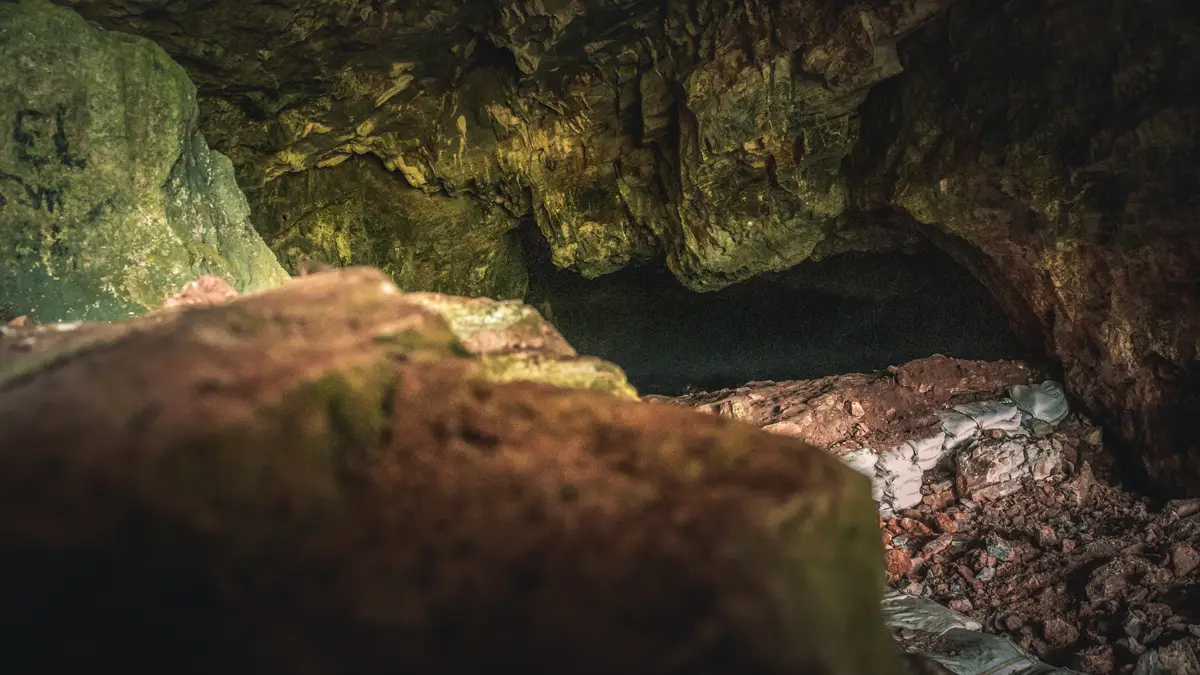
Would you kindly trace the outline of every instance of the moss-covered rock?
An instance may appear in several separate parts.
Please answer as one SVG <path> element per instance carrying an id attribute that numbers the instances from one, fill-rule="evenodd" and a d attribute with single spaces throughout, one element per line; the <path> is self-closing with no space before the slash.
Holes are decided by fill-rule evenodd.
<path id="1" fill-rule="evenodd" d="M 120 319 L 160 306 L 166 296 L 200 273 L 221 275 L 242 291 L 276 286 L 288 277 L 249 223 L 247 203 L 236 185 L 230 160 L 209 149 L 199 131 L 195 89 L 185 72 L 151 41 L 96 28 L 74 13 L 40 0 L 0 3 L 0 64 L 0 208 L 0 314 L 27 315 L 39 321 Z"/>
<path id="2" fill-rule="evenodd" d="M 283 288 L 214 307 L 168 312 L 126 323 L 128 331 L 59 355 L 53 366 L 0 379 L 0 619 L 5 663 L 19 671 L 73 672 L 96 662 L 119 663 L 129 675 L 161 673 L 165 662 L 186 673 L 468 675 L 491 671 L 544 675 L 762 674 L 899 675 L 895 650 L 879 616 L 884 577 L 876 508 L 866 479 L 814 447 L 715 416 L 536 383 L 490 381 L 487 367 L 466 353 L 447 321 L 420 303 L 409 302 L 377 271 L 351 270 L 300 278 Z"/>
<path id="3" fill-rule="evenodd" d="M 840 3 L 666 3 L 630 0 L 607 3 L 457 3 L 435 0 L 387 4 L 313 0 L 301 11 L 270 2 L 183 0 L 164 12 L 179 19 L 168 23 L 138 4 L 119 8 L 94 0 L 70 0 L 85 16 L 151 36 L 190 64 L 191 74 L 205 91 L 206 130 L 216 146 L 233 155 L 259 223 L 281 257 L 331 249 L 298 231 L 280 241 L 279 217 L 362 223 L 342 229 L 353 242 L 324 258 L 379 266 L 410 290 L 497 294 L 515 284 L 456 280 L 449 274 L 495 267 L 504 280 L 518 276 L 502 232 L 516 221 L 489 215 L 499 205 L 513 217 L 532 216 L 549 242 L 555 263 L 591 278 L 664 255 L 672 271 L 689 287 L 706 291 L 842 249 L 848 186 L 842 164 L 858 137 L 854 111 L 871 85 L 900 72 L 895 43 L 947 2 L 933 0 L 895 11 L 887 2 L 861 10 Z M 439 204 L 447 194 L 474 200 L 487 213 L 477 228 L 462 217 L 443 221 Z M 329 173 L 328 167 L 358 164 L 371 156 L 390 177 L 365 168 Z M 438 199 L 405 198 L 397 210 L 387 195 L 405 193 L 402 184 Z M 459 248 L 413 240 L 448 238 L 452 229 L 464 243 Z M 856 240 L 883 233 L 858 228 Z"/>

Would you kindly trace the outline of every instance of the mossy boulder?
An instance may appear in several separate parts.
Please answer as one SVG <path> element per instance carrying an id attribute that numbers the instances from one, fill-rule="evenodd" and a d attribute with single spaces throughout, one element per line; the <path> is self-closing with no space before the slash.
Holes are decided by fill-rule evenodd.
<path id="1" fill-rule="evenodd" d="M 98 29 L 73 12 L 39 0 L 0 3 L 0 139 L 0 315 L 27 315 L 39 321 L 124 319 L 157 306 L 184 282 L 201 274 L 221 275 L 242 291 L 273 287 L 288 277 L 249 222 L 247 202 L 235 182 L 231 161 L 208 148 L 199 130 L 196 91 L 184 70 L 150 40 Z"/>
<path id="2" fill-rule="evenodd" d="M 285 287 L 211 307 L 170 311 L 126 323 L 127 330 L 0 381 L 0 637 L 4 662 L 19 671 L 72 672 L 97 663 L 117 663 L 130 675 L 161 672 L 250 674 L 407 673 L 411 675 L 465 675 L 491 671 L 541 675 L 762 674 L 899 675 L 897 655 L 879 615 L 884 579 L 876 509 L 866 479 L 814 447 L 715 416 L 538 383 L 492 381 L 441 316 L 404 296 L 377 271 L 351 270 L 299 278 Z"/>

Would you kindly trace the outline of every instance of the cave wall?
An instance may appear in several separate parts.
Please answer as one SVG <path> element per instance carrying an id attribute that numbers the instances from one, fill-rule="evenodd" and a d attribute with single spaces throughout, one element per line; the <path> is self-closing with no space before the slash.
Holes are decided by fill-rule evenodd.
<path id="1" fill-rule="evenodd" d="M 322 242 L 328 229 L 346 228 L 325 206 L 335 200 L 358 212 L 376 211 L 362 194 L 348 195 L 333 182 L 283 197 L 268 185 L 288 176 L 367 160 L 381 162 L 398 184 L 429 196 L 427 214 L 414 207 L 404 220 L 419 229 L 438 227 L 442 197 L 464 194 L 514 217 L 532 215 L 553 248 L 555 262 L 592 278 L 664 254 L 673 273 L 694 290 L 714 290 L 764 271 L 785 269 L 814 255 L 891 246 L 894 238 L 886 229 L 861 227 L 845 216 L 850 194 L 842 166 L 859 136 L 854 112 L 873 84 L 901 72 L 895 44 L 949 1 L 885 2 L 660 2 L 656 0 L 589 1 L 301 0 L 256 3 L 239 0 L 62 0 L 101 23 L 154 37 L 188 69 L 202 94 L 209 142 L 233 159 L 259 221 L 286 214 L 294 226 L 286 243 L 268 237 L 271 244 L 333 263 Z M 395 225 L 381 215 L 354 222 L 349 238 L 369 239 Z M 484 237 L 464 226 L 461 235 L 479 241 L 472 251 L 506 245 L 497 233 Z M 372 254 L 382 268 L 388 256 Z"/>
<path id="2" fill-rule="evenodd" d="M 1024 335 L 1041 337 L 1044 351 L 1061 360 L 1069 390 L 1127 440 L 1155 481 L 1175 491 L 1196 490 L 1200 468 L 1200 354 L 1200 234 L 1196 228 L 1200 182 L 1200 8 L 1192 1 L 958 2 L 901 50 L 906 74 L 875 89 L 860 111 L 864 129 L 852 169 L 857 205 L 864 210 L 897 212 L 915 221 L 949 250 L 957 252 L 993 292 Z"/>
<path id="3" fill-rule="evenodd" d="M 150 36 L 188 69 L 200 92 L 206 136 L 234 161 L 259 227 L 283 260 L 370 261 L 412 288 L 503 294 L 521 290 L 508 235 L 522 216 L 532 216 L 551 247 L 554 263 L 593 277 L 659 256 L 691 290 L 709 290 L 840 251 L 886 249 L 920 231 L 958 257 L 992 290 L 1019 332 L 1062 361 L 1070 389 L 1132 444 L 1152 476 L 1174 490 L 1200 486 L 1200 451 L 1196 439 L 1198 319 L 1196 209 L 1197 8 L 1193 0 L 865 0 L 861 1 L 443 0 L 59 0 L 104 25 Z M 402 269 L 428 269 L 405 280 Z"/>

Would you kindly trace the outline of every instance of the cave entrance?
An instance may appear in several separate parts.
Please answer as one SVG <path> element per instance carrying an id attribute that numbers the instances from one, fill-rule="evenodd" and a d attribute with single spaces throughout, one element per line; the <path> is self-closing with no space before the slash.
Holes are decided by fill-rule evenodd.
<path id="1" fill-rule="evenodd" d="M 661 263 L 630 268 L 593 280 L 553 267 L 544 239 L 537 233 L 524 237 L 531 273 L 530 303 L 539 307 L 580 353 L 600 357 L 620 365 L 640 393 L 676 396 L 691 390 L 712 390 L 738 386 L 755 380 L 795 380 L 877 370 L 935 354 L 979 360 L 1018 359 L 1030 357 L 1009 328 L 1008 320 L 986 289 L 964 268 L 930 243 L 888 253 L 847 253 L 816 262 L 807 262 L 784 272 L 766 274 L 716 292 L 696 293 L 683 286 Z"/>

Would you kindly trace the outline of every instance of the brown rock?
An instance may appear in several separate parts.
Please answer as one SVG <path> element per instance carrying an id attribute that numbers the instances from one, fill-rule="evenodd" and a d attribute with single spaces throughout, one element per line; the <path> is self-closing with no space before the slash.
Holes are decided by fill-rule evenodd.
<path id="1" fill-rule="evenodd" d="M 948 534 L 944 534 L 928 542 L 922 549 L 922 556 L 927 559 L 933 556 L 941 553 L 947 549 L 952 545 L 954 540 L 952 535 Z"/>
<path id="2" fill-rule="evenodd" d="M 1078 667 L 1084 672 L 1099 675 L 1107 675 L 1115 669 L 1116 661 L 1113 649 L 1110 645 L 1096 645 L 1087 648 L 1080 652 L 1078 659 Z"/>
<path id="3" fill-rule="evenodd" d="M 205 275 L 186 283 L 178 293 L 167 298 L 162 307 L 167 308 L 203 306 L 210 306 L 224 303 L 238 296 L 238 292 L 223 278 L 213 275 Z"/>
<path id="4" fill-rule="evenodd" d="M 905 517 L 900 520 L 900 527 L 909 532 L 920 535 L 927 535 L 932 534 L 932 530 L 922 522 L 910 517 Z"/>
<path id="5" fill-rule="evenodd" d="M 934 514 L 933 518 L 936 531 L 943 533 L 952 533 L 957 532 L 958 526 L 954 518 L 945 513 L 940 512 Z"/>
<path id="6" fill-rule="evenodd" d="M 1077 627 L 1064 619 L 1060 617 L 1055 617 L 1045 621 L 1043 625 L 1043 635 L 1047 643 L 1051 646 L 1057 648 L 1065 647 L 1079 639 L 1079 632 Z"/>
<path id="7" fill-rule="evenodd" d="M 912 571 L 913 566 L 911 555 L 908 551 L 897 548 L 886 550 L 886 569 L 888 574 L 897 577 L 902 577 L 907 575 Z"/>
<path id="8" fill-rule="evenodd" d="M 0 379 L 0 609 L 5 665 L 36 663 L 12 672 L 81 672 L 89 663 L 119 663 L 125 673 L 172 672 L 313 675 L 344 673 L 474 674 L 487 671 L 558 674 L 761 673 L 897 674 L 896 656 L 878 614 L 881 576 L 876 510 L 866 479 L 815 448 L 713 416 L 532 382 L 496 383 L 438 315 L 394 292 L 376 272 L 351 270 L 300 278 L 279 291 L 247 296 L 202 312 L 173 312 L 108 338 L 102 349 L 82 344 Z"/>
<path id="9" fill-rule="evenodd" d="M 1170 550 L 1170 557 L 1172 569 L 1177 576 L 1182 577 L 1188 575 L 1200 565 L 1200 554 L 1192 546 L 1181 542 L 1172 546 Z"/>
<path id="10" fill-rule="evenodd" d="M 1093 471 L 1089 463 L 1084 461 L 1074 475 L 1062 485 L 1063 489 L 1077 505 L 1086 504 L 1097 482 Z"/>
<path id="11" fill-rule="evenodd" d="M 22 315 L 9 320 L 5 325 L 16 328 L 24 328 L 33 325 L 33 321 L 27 316 Z"/>

